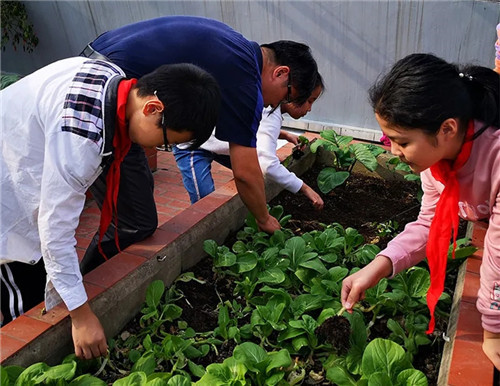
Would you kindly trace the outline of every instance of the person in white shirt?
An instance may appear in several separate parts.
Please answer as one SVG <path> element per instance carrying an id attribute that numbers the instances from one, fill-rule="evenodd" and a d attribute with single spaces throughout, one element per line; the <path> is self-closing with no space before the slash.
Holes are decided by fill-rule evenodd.
<path id="1" fill-rule="evenodd" d="M 101 323 L 90 307 L 81 274 L 76 249 L 75 233 L 84 204 L 86 191 L 102 176 L 106 179 L 107 194 L 102 203 L 100 235 L 112 224 L 116 227 L 123 213 L 120 199 L 127 195 L 127 185 L 121 183 L 120 174 L 123 159 L 129 152 L 133 144 L 149 147 L 195 140 L 192 145 L 197 146 L 208 138 L 217 120 L 220 101 L 219 86 L 212 76 L 198 67 L 189 64 L 165 65 L 139 79 L 127 79 L 121 68 L 106 61 L 75 57 L 54 62 L 12 84 L 0 92 L 1 107 L 0 194 L 2 205 L 0 213 L 0 269 L 2 322 L 7 323 L 43 300 L 45 291 L 45 306 L 48 311 L 62 300 L 70 313 L 75 353 L 78 357 L 88 359 L 106 354 L 107 344 Z M 116 243 L 125 248 L 123 237 L 117 235 Z"/>
<path id="2" fill-rule="evenodd" d="M 288 113 L 293 119 L 298 119 L 306 115 L 311 109 L 314 102 L 320 97 L 324 90 L 323 78 L 318 74 L 315 88 L 307 100 L 301 106 L 293 103 L 283 103 L 274 109 L 270 107 L 264 108 L 257 133 L 257 151 L 259 163 L 265 178 L 274 181 L 294 194 L 300 192 L 308 197 L 315 209 L 322 209 L 324 204 L 321 196 L 288 169 L 282 165 L 276 153 L 279 139 L 284 139 L 299 146 L 298 136 L 281 129 L 283 119 L 281 114 Z M 174 147 L 177 164 L 183 173 L 183 183 L 190 196 L 192 204 L 215 190 L 210 168 L 198 168 L 192 157 L 187 156 L 187 152 L 177 153 Z M 229 159 L 229 143 L 218 140 L 212 132 L 212 137 L 198 148 L 197 153 L 203 152 L 205 157 L 214 160 L 227 167 L 231 167 Z M 185 146 L 182 143 L 179 147 Z"/>

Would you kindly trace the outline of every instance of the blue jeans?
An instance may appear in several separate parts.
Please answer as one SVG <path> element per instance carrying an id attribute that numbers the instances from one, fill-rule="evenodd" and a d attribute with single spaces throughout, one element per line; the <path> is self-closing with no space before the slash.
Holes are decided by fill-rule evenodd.
<path id="1" fill-rule="evenodd" d="M 173 152 L 178 167 L 181 172 L 184 186 L 188 193 L 192 204 L 198 201 L 215 190 L 214 182 L 211 173 L 211 164 L 214 160 L 225 166 L 230 168 L 230 163 L 229 156 L 225 155 L 219 155 L 203 149 L 196 149 L 192 150 L 179 148 L 174 145 Z"/>

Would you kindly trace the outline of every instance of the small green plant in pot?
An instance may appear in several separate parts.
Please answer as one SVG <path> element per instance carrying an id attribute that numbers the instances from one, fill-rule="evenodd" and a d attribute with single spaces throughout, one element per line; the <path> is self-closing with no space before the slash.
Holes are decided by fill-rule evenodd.
<path id="1" fill-rule="evenodd" d="M 310 147 L 313 154 L 321 147 L 332 154 L 334 163 L 333 167 L 326 167 L 319 173 L 317 181 L 319 189 L 323 193 L 328 193 L 336 187 L 342 185 L 349 177 L 356 162 L 361 162 L 369 171 L 375 171 L 378 165 L 377 156 L 385 152 L 382 147 L 370 144 L 358 143 L 352 143 L 354 137 L 338 135 L 334 130 L 325 130 L 320 133 L 321 137 L 312 143 Z"/>

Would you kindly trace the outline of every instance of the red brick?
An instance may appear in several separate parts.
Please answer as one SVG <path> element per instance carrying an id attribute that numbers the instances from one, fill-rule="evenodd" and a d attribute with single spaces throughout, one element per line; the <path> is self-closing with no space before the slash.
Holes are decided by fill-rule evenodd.
<path id="1" fill-rule="evenodd" d="M 206 216 L 206 213 L 200 212 L 191 207 L 186 209 L 179 214 L 168 221 L 159 228 L 162 230 L 175 233 L 182 234 L 186 232 Z"/>
<path id="2" fill-rule="evenodd" d="M 493 379 L 494 369 L 491 363 L 483 352 L 480 342 L 461 340 L 455 340 L 448 380 L 448 386 L 482 386 L 493 385 Z"/>
<path id="3" fill-rule="evenodd" d="M 482 263 L 482 259 L 474 258 L 468 258 L 466 262 L 466 271 L 472 273 L 477 274 L 479 275 L 481 263 Z"/>
<path id="4" fill-rule="evenodd" d="M 457 323 L 456 337 L 455 338 L 456 340 L 460 340 L 482 343 L 483 330 L 481 324 L 481 316 L 476 307 L 475 304 L 464 301 L 460 303 L 459 315 Z"/>
<path id="5" fill-rule="evenodd" d="M 29 317 L 25 315 L 21 315 L 21 316 L 12 321 L 1 328 L 1 333 L 24 342 L 29 342 L 48 330 L 52 326 L 48 323 L 44 322 Z"/>
<path id="6" fill-rule="evenodd" d="M 221 187 L 217 189 L 217 193 L 221 195 L 224 195 L 232 197 L 238 194 L 238 193 L 235 182 L 233 181 L 231 181 L 225 184 Z"/>
<path id="7" fill-rule="evenodd" d="M 480 284 L 480 278 L 478 274 L 470 272 L 466 272 L 464 280 L 464 286 L 461 301 L 476 304 L 477 296 Z"/>
<path id="8" fill-rule="evenodd" d="M 157 229 L 154 234 L 150 237 L 140 242 L 134 244 L 130 246 L 126 249 L 126 253 L 137 255 L 148 259 L 156 256 L 157 253 L 167 245 L 169 244 L 180 235 L 177 233 L 160 229 Z"/>
<path id="9" fill-rule="evenodd" d="M 224 195 L 219 194 L 218 191 L 215 191 L 194 204 L 193 203 L 193 208 L 198 211 L 204 213 L 211 213 L 223 205 L 231 199 L 231 197 Z"/>
<path id="10" fill-rule="evenodd" d="M 24 314 L 25 315 L 31 318 L 36 319 L 54 326 L 67 317 L 69 317 L 69 313 L 65 305 L 61 303 L 55 307 L 50 310 L 43 313 L 42 312 L 45 306 L 44 301 Z"/>
<path id="11" fill-rule="evenodd" d="M 6 359 L 13 355 L 26 345 L 26 342 L 20 340 L 9 336 L 0 331 L 0 363 Z"/>
<path id="12" fill-rule="evenodd" d="M 110 288 L 120 280 L 129 274 L 147 260 L 145 258 L 125 252 L 121 252 L 96 268 L 92 271 L 85 275 L 84 280 L 85 283 L 93 284 L 103 288 Z"/>

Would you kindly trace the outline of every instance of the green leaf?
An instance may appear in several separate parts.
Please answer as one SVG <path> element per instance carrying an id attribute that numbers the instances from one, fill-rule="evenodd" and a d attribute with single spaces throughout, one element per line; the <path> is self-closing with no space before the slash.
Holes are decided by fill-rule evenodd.
<path id="1" fill-rule="evenodd" d="M 277 385 L 281 383 L 280 382 L 284 377 L 285 374 L 284 371 L 281 371 L 281 372 L 273 374 L 274 375 L 268 376 L 265 380 L 265 384 L 271 386 Z"/>
<path id="2" fill-rule="evenodd" d="M 381 154 L 386 153 L 386 150 L 380 146 L 372 144 L 365 144 L 365 145 L 375 157 L 377 157 Z"/>
<path id="3" fill-rule="evenodd" d="M 327 194 L 336 187 L 342 185 L 346 181 L 350 174 L 349 172 L 345 171 L 338 171 L 334 168 L 330 167 L 326 167 L 320 172 L 317 178 L 318 187 L 322 193 Z"/>
<path id="4" fill-rule="evenodd" d="M 238 270 L 239 273 L 249 272 L 257 266 L 257 256 L 255 252 L 245 252 L 245 253 L 237 256 L 237 260 Z"/>
<path id="5" fill-rule="evenodd" d="M 231 252 L 228 251 L 222 254 L 218 254 L 214 260 L 214 266 L 217 267 L 229 267 L 233 266 L 236 262 L 237 258 L 235 254 Z"/>
<path id="6" fill-rule="evenodd" d="M 283 216 L 284 210 L 283 206 L 279 205 L 276 205 L 269 210 L 269 214 L 276 218 L 278 220 Z"/>
<path id="7" fill-rule="evenodd" d="M 9 379 L 9 376 L 5 370 L 4 367 L 0 366 L 0 384 L 2 385 L 9 386 L 14 383 Z M 18 378 L 16 376 L 16 378 L 14 380 Z"/>
<path id="8" fill-rule="evenodd" d="M 218 245 L 214 240 L 205 240 L 203 243 L 203 248 L 206 253 L 213 258 L 217 257 Z"/>
<path id="9" fill-rule="evenodd" d="M 416 298 L 425 297 L 427 293 L 428 289 L 430 285 L 430 275 L 428 271 L 424 268 L 414 267 L 409 276 L 409 280 L 408 287 L 409 295 Z"/>
<path id="10" fill-rule="evenodd" d="M 233 355 L 236 361 L 243 364 L 250 370 L 254 372 L 258 372 L 263 370 L 262 366 L 258 366 L 267 359 L 267 354 L 265 350 L 261 347 L 251 342 L 246 342 L 237 346 L 234 350 Z"/>
<path id="11" fill-rule="evenodd" d="M 161 300 L 161 298 L 165 290 L 165 286 L 162 280 L 155 280 L 148 286 L 146 294 L 146 302 L 149 307 L 153 309 L 155 309 L 159 304 Z"/>
<path id="12" fill-rule="evenodd" d="M 20 366 L 15 365 L 11 365 L 9 366 L 0 366 L 0 374 L 1 380 L 0 384 L 3 385 L 14 385 L 16 381 L 19 376 L 24 370 L 24 368 Z"/>
<path id="13" fill-rule="evenodd" d="M 302 267 L 314 270 L 320 274 L 326 274 L 328 271 L 324 265 L 319 258 L 318 258 L 311 260 L 298 264 Z"/>
<path id="14" fill-rule="evenodd" d="M 269 268 L 271 269 L 266 269 L 264 272 L 260 273 L 258 280 L 259 283 L 274 284 L 278 284 L 282 283 L 285 279 L 285 275 L 281 269 L 277 268 Z"/>
<path id="15" fill-rule="evenodd" d="M 146 374 L 144 375 L 146 376 L 153 373 L 156 367 L 156 361 L 153 353 L 151 352 L 147 352 L 141 356 L 133 366 L 131 371 L 134 372 L 138 372 Z"/>
<path id="16" fill-rule="evenodd" d="M 70 386 L 106 386 L 106 383 L 102 380 L 98 378 L 88 374 L 84 374 L 76 378 L 69 383 Z"/>
<path id="17" fill-rule="evenodd" d="M 364 165 L 367 169 L 371 171 L 375 171 L 378 165 L 377 160 L 373 153 L 371 152 L 369 147 L 365 144 L 361 143 L 357 143 L 350 145 L 350 149 L 354 154 L 356 159 Z"/>
<path id="18" fill-rule="evenodd" d="M 67 381 L 72 380 L 74 376 L 76 371 L 77 365 L 75 361 L 70 361 L 72 362 L 51 367 L 45 371 L 45 378 L 46 382 L 52 381 L 56 381 L 62 379 Z"/>
<path id="19" fill-rule="evenodd" d="M 318 148 L 323 146 L 330 145 L 334 145 L 326 140 L 320 139 L 316 139 L 315 141 L 311 143 L 310 148 L 310 149 L 312 153 L 316 153 Z"/>
<path id="20" fill-rule="evenodd" d="M 384 372 L 389 374 L 391 378 L 400 371 L 411 366 L 406 360 L 405 352 L 403 348 L 396 343 L 386 339 L 376 338 L 368 344 L 363 355 L 361 367 L 362 366 L 363 375 L 368 377 L 372 374 L 379 372 Z"/>
<path id="21" fill-rule="evenodd" d="M 297 337 L 292 340 L 292 345 L 295 351 L 298 352 L 303 347 L 309 347 L 309 342 L 308 338 L 304 335 L 302 335 Z"/>
<path id="22" fill-rule="evenodd" d="M 191 373 L 192 374 L 196 377 L 201 378 L 206 372 L 205 368 L 201 365 L 199 365 L 190 360 L 188 360 L 188 367 Z"/>
<path id="23" fill-rule="evenodd" d="M 238 240 L 233 244 L 232 251 L 236 254 L 242 254 L 248 251 L 248 249 L 245 243 L 240 240 Z"/>
<path id="24" fill-rule="evenodd" d="M 351 337 L 353 345 L 360 349 L 360 351 L 363 351 L 367 343 L 368 338 L 365 323 L 362 315 L 358 313 L 354 313 L 347 316 L 351 325 Z"/>
<path id="25" fill-rule="evenodd" d="M 266 373 L 269 373 L 271 370 L 276 369 L 287 368 L 292 364 L 292 360 L 289 353 L 287 349 L 283 349 L 277 352 L 272 352 L 268 354 L 268 356 L 270 360 L 268 364 L 266 369 Z"/>
<path id="26" fill-rule="evenodd" d="M 428 386 L 428 381 L 425 375 L 421 371 L 414 369 L 407 369 L 400 372 L 397 376 L 397 385 L 414 386 Z"/>
<path id="27" fill-rule="evenodd" d="M 35 383 L 34 379 L 43 374 L 49 367 L 48 365 L 42 362 L 38 362 L 26 368 L 19 376 L 16 381 L 15 386 L 25 386 L 34 385 Z"/>
<path id="28" fill-rule="evenodd" d="M 352 377 L 346 369 L 340 366 L 335 366 L 337 367 L 332 367 L 328 368 L 326 374 L 326 378 L 334 384 L 340 386 L 356 386 L 357 384 L 356 380 Z"/>
<path id="29" fill-rule="evenodd" d="M 278 342 L 282 342 L 286 340 L 291 339 L 303 334 L 305 330 L 301 327 L 302 328 L 297 328 L 289 325 L 286 330 L 282 331 L 279 335 L 278 338 Z M 294 321 L 290 321 L 289 323 L 290 323 Z"/>
<path id="30" fill-rule="evenodd" d="M 188 377 L 181 375 L 177 374 L 179 375 L 175 375 L 167 381 L 167 386 L 191 386 L 191 381 Z M 145 386 L 150 386 L 148 381 L 148 384 Z"/>
<path id="31" fill-rule="evenodd" d="M 174 320 L 178 318 L 182 315 L 182 308 L 174 304 L 166 304 L 163 308 L 163 316 L 165 320 L 173 321 Z"/>
<path id="32" fill-rule="evenodd" d="M 131 374 L 124 378 L 118 380 L 113 383 L 113 386 L 140 386 L 144 385 L 147 381 L 147 377 L 145 373 L 141 372 L 132 372 Z"/>
<path id="33" fill-rule="evenodd" d="M 384 372 L 376 372 L 378 373 L 371 374 L 368 379 L 368 386 L 392 386 L 393 384 L 388 374 Z"/>

